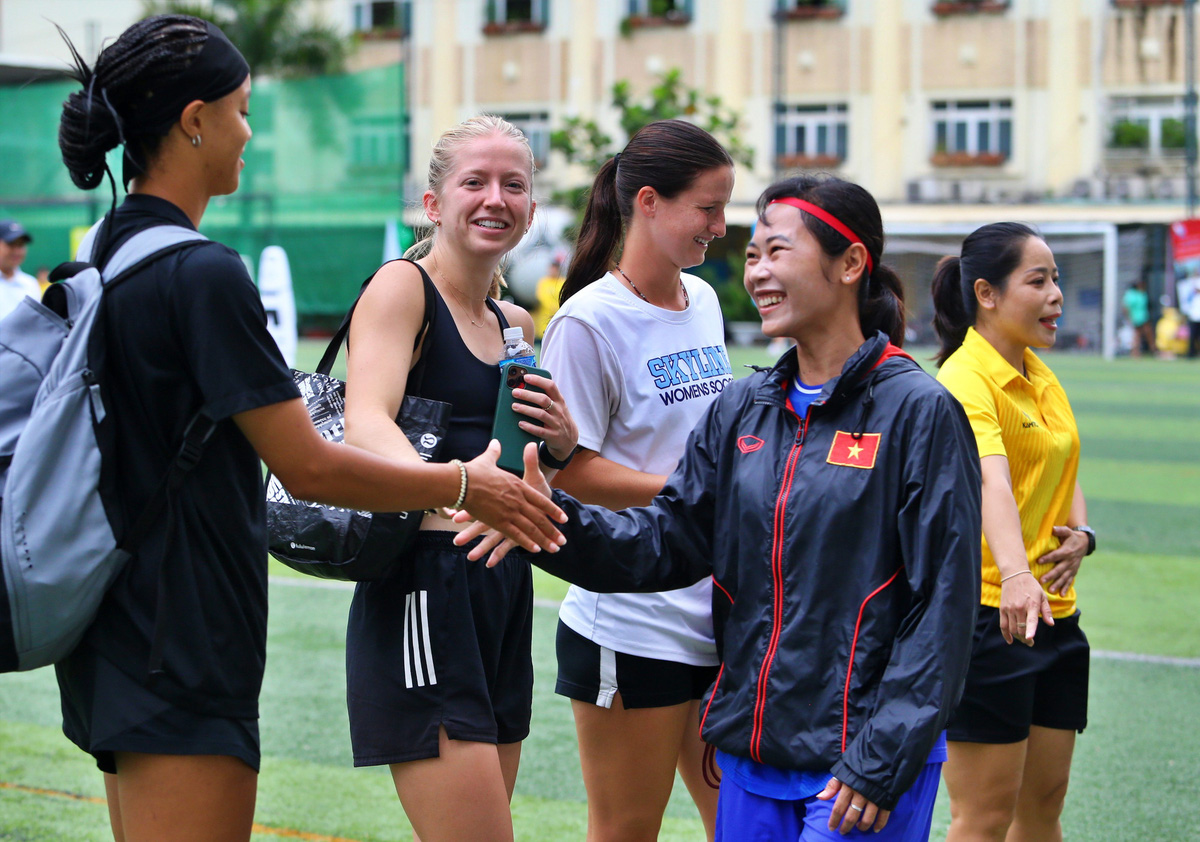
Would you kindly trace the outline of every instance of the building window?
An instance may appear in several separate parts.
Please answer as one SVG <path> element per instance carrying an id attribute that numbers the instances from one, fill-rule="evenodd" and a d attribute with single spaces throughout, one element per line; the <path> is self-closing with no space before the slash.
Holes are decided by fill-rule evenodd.
<path id="1" fill-rule="evenodd" d="M 548 112 L 525 112 L 523 113 L 509 113 L 500 115 L 523 133 L 529 141 L 534 157 L 536 166 L 540 169 L 544 167 L 548 159 L 550 148 L 550 121 Z"/>
<path id="2" fill-rule="evenodd" d="M 544 30 L 548 24 L 549 0 L 485 0 L 485 20 L 484 33 L 489 34 L 496 34 L 508 32 L 539 32 Z"/>
<path id="3" fill-rule="evenodd" d="M 1153 157 L 1183 155 L 1186 138 L 1182 97 L 1163 97 L 1116 97 L 1111 100 L 1109 106 L 1109 130 L 1106 145 L 1110 153 L 1119 150 L 1135 150 L 1137 154 Z"/>
<path id="4" fill-rule="evenodd" d="M 352 4 L 353 28 L 357 32 L 385 37 L 399 37 L 408 34 L 411 30 L 412 0 L 357 0 Z"/>
<path id="5" fill-rule="evenodd" d="M 786 106 L 782 111 L 776 126 L 776 152 L 778 165 L 783 168 L 826 168 L 836 166 L 845 160 L 848 148 L 848 133 L 847 104 L 797 105 Z"/>
<path id="6" fill-rule="evenodd" d="M 845 14 L 846 0 L 776 0 L 776 17 L 785 19 L 796 20 L 828 18 L 838 18 Z"/>
<path id="7" fill-rule="evenodd" d="M 630 35 L 634 29 L 661 26 L 682 26 L 691 22 L 693 14 L 693 0 L 627 0 L 627 15 L 620 23 L 621 33 L 626 36 Z"/>
<path id="8" fill-rule="evenodd" d="M 984 165 L 1001 165 L 1011 156 L 1012 138 L 1012 100 L 991 100 L 987 101 L 936 101 L 932 103 L 933 152 L 931 162 L 939 166 Z"/>

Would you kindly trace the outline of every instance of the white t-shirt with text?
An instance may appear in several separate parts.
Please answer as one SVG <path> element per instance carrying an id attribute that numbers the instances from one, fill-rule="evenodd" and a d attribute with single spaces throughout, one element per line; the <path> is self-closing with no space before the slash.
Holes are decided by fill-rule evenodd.
<path id="1" fill-rule="evenodd" d="M 691 305 L 681 312 L 662 309 L 640 299 L 610 273 L 573 295 L 552 319 L 543 340 L 541 365 L 552 373 L 579 428 L 579 444 L 609 460 L 642 472 L 670 475 L 682 455 L 689 432 L 732 378 L 719 303 L 714 290 L 698 276 L 682 275 Z M 597 594 L 572 585 L 561 608 L 560 619 L 573 630 L 604 647 L 627 654 L 700 666 L 718 665 L 711 620 L 711 579 L 706 579 L 687 588 L 651 594 Z"/>

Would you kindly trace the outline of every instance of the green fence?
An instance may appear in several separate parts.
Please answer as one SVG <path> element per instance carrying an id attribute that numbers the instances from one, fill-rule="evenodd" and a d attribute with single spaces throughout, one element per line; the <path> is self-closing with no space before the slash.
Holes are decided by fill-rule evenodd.
<path id="1" fill-rule="evenodd" d="M 344 311 L 361 282 L 382 258 L 386 225 L 401 217 L 405 203 L 402 187 L 408 164 L 408 124 L 403 65 L 393 65 L 357 73 L 290 81 L 255 80 L 250 111 L 254 135 L 245 153 L 246 166 L 238 194 L 212 200 L 200 230 L 255 260 L 266 245 L 279 245 L 288 250 L 298 311 L 309 323 Z M 76 84 L 51 82 L 0 89 L 0 218 L 18 218 L 34 237 L 24 269 L 32 273 L 39 265 L 52 266 L 69 258 L 71 229 L 92 224 L 108 208 L 108 185 L 86 194 L 73 186 L 59 157 L 56 139 L 61 104 Z M 122 168 L 116 151 L 109 161 L 118 178 Z M 412 236 L 401 226 L 401 244 Z"/>

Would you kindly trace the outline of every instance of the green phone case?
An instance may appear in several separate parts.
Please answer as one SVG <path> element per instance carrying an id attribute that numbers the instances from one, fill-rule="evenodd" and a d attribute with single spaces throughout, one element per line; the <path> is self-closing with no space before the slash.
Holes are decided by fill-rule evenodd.
<path id="1" fill-rule="evenodd" d="M 512 407 L 515 400 L 511 392 L 517 388 L 527 388 L 532 391 L 541 392 L 539 388 L 524 385 L 524 373 L 531 373 L 550 379 L 550 373 L 546 370 L 517 363 L 510 363 L 503 368 L 492 431 L 492 437 L 500 441 L 502 451 L 497 465 L 518 474 L 522 474 L 524 470 L 523 453 L 526 443 L 540 443 L 540 438 L 521 429 L 517 424 L 522 420 L 537 422 L 514 411 Z"/>

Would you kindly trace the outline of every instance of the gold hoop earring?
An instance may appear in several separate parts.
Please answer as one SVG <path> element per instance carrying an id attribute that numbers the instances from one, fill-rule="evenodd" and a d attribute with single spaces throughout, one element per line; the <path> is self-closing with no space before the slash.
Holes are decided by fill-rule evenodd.
<path id="1" fill-rule="evenodd" d="M 198 133 L 197 135 L 190 138 L 191 144 L 194 148 L 200 148 L 202 141 L 201 137 Z"/>

